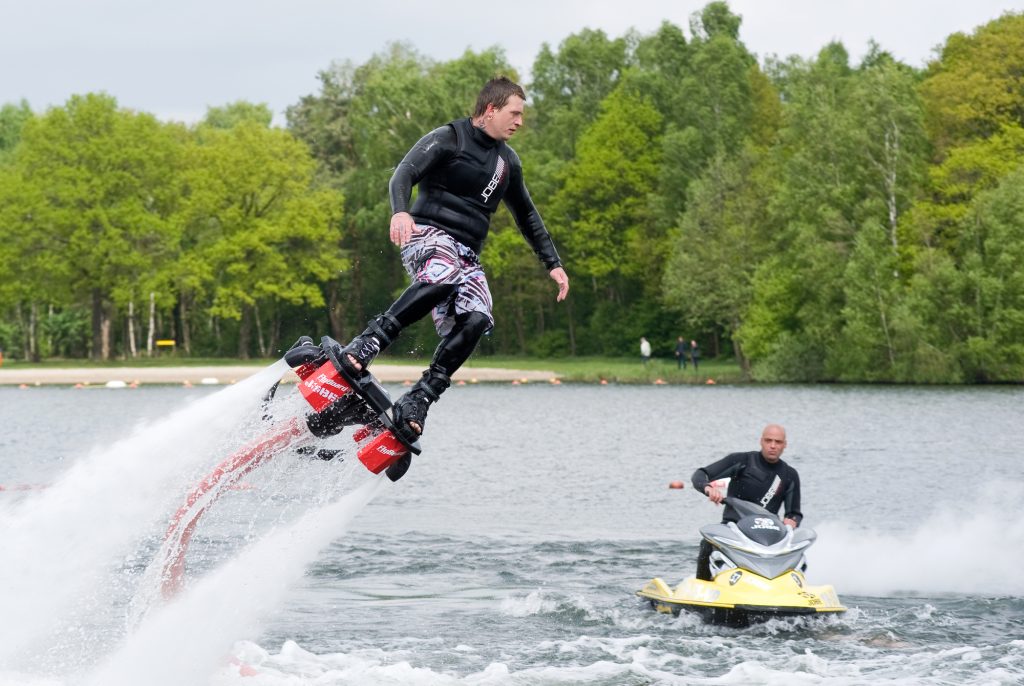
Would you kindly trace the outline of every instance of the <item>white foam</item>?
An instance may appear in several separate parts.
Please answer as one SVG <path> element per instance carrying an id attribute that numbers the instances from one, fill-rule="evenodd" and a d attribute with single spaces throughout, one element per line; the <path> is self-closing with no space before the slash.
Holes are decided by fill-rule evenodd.
<path id="1" fill-rule="evenodd" d="M 112 445 L 99 448 L 74 463 L 49 489 L 38 492 L 0 513 L 0 599 L 4 616 L 0 626 L 0 665 L 17 656 L 32 661 L 32 652 L 53 644 L 54 632 L 73 631 L 77 624 L 103 612 L 111 612 L 112 597 L 119 592 L 117 570 L 151 529 L 164 523 L 171 500 L 179 498 L 198 465 L 208 459 L 245 418 L 252 417 L 268 387 L 281 377 L 287 366 L 282 360 L 236 385 L 200 399 L 161 420 L 137 429 L 131 436 Z"/>
<path id="2" fill-rule="evenodd" d="M 319 655 L 306 651 L 292 641 L 287 641 L 276 656 L 251 643 L 236 646 L 235 654 L 256 668 L 257 676 L 244 679 L 238 676 L 237 668 L 223 667 L 212 682 L 215 686 L 250 684 L 254 686 L 297 686 L 301 684 L 321 684 L 325 686 L 340 686 L 344 684 L 359 684 L 363 686 L 393 686 L 397 684 L 410 684 L 416 686 L 504 686 L 511 683 L 610 683 L 633 681 L 631 675 L 653 676 L 658 683 L 693 683 L 680 677 L 650 669 L 638 660 L 625 663 L 602 661 L 583 665 L 544 666 L 513 670 L 504 662 L 492 662 L 481 670 L 461 677 L 423 667 L 412 666 L 406 661 L 393 661 L 393 656 L 378 649 Z"/>
<path id="3" fill-rule="evenodd" d="M 222 665 L 233 643 L 239 636 L 256 633 L 262 619 L 280 606 L 288 590 L 303 574 L 308 566 L 373 498 L 387 481 L 383 475 L 369 480 L 334 503 L 309 511 L 292 524 L 278 528 L 190 587 L 171 603 L 150 613 L 136 632 L 87 679 L 86 683 L 96 686 L 176 686 L 205 683 Z"/>
<path id="4" fill-rule="evenodd" d="M 857 530 L 846 524 L 826 523 L 816 527 L 820 538 L 808 555 L 810 563 L 808 575 L 810 583 L 831 583 L 839 594 L 884 595 L 895 593 L 956 593 L 992 596 L 1024 596 L 1024 576 L 1006 573 L 1024 565 L 1024 516 L 1007 516 L 1010 510 L 1000 509 L 993 503 L 973 502 L 970 509 L 935 512 L 914 531 L 906 534 Z"/>
<path id="5" fill-rule="evenodd" d="M 524 597 L 518 596 L 509 596 L 501 602 L 500 610 L 503 614 L 513 617 L 523 617 L 554 612 L 558 607 L 558 601 L 551 598 L 545 598 L 543 590 L 539 589 Z"/>

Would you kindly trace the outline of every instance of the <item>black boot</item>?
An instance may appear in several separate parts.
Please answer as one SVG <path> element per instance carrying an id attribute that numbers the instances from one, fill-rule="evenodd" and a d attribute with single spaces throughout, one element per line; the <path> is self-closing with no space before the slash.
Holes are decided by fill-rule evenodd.
<path id="1" fill-rule="evenodd" d="M 339 360 L 346 372 L 354 377 L 358 377 L 365 373 L 369 365 L 379 353 L 388 347 L 399 334 L 402 328 L 400 322 L 392 315 L 386 312 L 369 321 L 366 329 L 343 348 Z M 359 366 L 358 370 L 351 362 L 349 356 L 355 359 Z"/>
<path id="2" fill-rule="evenodd" d="M 345 372 L 354 377 L 359 377 L 376 355 L 389 346 L 403 328 L 417 322 L 439 304 L 452 295 L 457 287 L 456 284 L 434 284 L 422 282 L 413 282 L 386 311 L 369 322 L 369 327 L 343 349 L 341 359 Z M 358 371 L 348 358 L 350 354 L 362 368 Z"/>
<path id="3" fill-rule="evenodd" d="M 430 405 L 438 400 L 440 395 L 449 387 L 451 382 L 449 376 L 440 369 L 432 365 L 429 369 L 424 372 L 421 379 L 404 395 L 396 402 L 393 408 L 394 423 L 401 437 L 411 442 L 416 440 L 422 432 L 425 425 L 425 418 Z M 419 431 L 410 426 L 410 422 L 415 423 L 419 426 Z"/>

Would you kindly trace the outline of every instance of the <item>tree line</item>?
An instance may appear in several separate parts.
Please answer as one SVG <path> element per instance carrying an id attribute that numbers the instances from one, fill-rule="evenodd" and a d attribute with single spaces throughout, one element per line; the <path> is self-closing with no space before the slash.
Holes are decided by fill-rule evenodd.
<path id="1" fill-rule="evenodd" d="M 951 34 L 925 68 L 909 67 L 875 44 L 857 65 L 839 42 L 825 45 L 816 56 L 756 59 L 741 40 L 741 21 L 724 2 L 712 2 L 690 19 L 689 33 L 668 21 L 650 35 L 583 30 L 539 51 L 532 66 L 526 127 L 511 141 L 524 163 L 526 180 L 574 283 L 569 301 L 556 305 L 553 287 L 506 212 L 498 210 L 483 256 L 495 300 L 496 331 L 481 344 L 480 354 L 632 355 L 642 335 L 667 357 L 678 335 L 697 339 L 707 354 L 733 356 L 750 378 L 769 381 L 1020 382 L 1024 371 L 1024 15 L 1009 13 L 967 33 Z M 275 128 L 267 106 L 240 102 L 212 109 L 192 127 L 121 108 L 109 94 L 73 95 L 64 106 L 35 114 L 24 101 L 0 110 L 0 348 L 22 358 L 132 356 L 152 353 L 154 338 L 173 338 L 183 355 L 275 356 L 301 333 L 348 339 L 405 287 L 407 278 L 388 239 L 387 179 L 405 152 L 429 129 L 468 114 L 480 85 L 496 73 L 518 78 L 499 46 L 438 62 L 396 43 L 362 64 L 335 63 L 319 73 L 319 89 L 288 108 L 286 128 Z M 436 339 L 426 322 L 399 338 L 394 353 L 428 354 Z"/>

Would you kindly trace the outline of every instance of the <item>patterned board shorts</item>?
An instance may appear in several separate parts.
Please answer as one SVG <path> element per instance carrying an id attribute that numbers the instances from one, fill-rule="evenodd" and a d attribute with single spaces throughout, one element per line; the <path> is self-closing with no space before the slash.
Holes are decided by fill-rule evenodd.
<path id="1" fill-rule="evenodd" d="M 436 284 L 457 284 L 457 289 L 449 298 L 434 308 L 432 314 L 436 330 L 442 337 L 448 335 L 454 327 L 456 315 L 477 311 L 487 316 L 489 320 L 488 334 L 494 324 L 492 300 L 484 271 L 475 252 L 438 228 L 426 225 L 417 225 L 411 240 L 402 247 L 401 254 L 403 265 L 414 281 Z"/>

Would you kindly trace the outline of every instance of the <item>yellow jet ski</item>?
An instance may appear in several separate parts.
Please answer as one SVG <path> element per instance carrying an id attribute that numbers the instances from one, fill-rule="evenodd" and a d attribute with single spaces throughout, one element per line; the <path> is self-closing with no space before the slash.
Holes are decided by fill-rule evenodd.
<path id="1" fill-rule="evenodd" d="M 703 538 L 711 543 L 710 567 L 713 580 L 686 579 L 673 589 L 661 578 L 654 578 L 635 594 L 650 601 L 658 612 L 677 614 L 682 610 L 697 612 L 712 623 L 740 626 L 774 617 L 836 614 L 846 612 L 832 586 L 808 586 L 803 573 L 806 568 L 805 550 L 816 540 L 816 533 L 808 528 L 793 529 L 783 524 L 779 517 L 756 504 L 728 496 L 724 501 L 739 513 L 740 521 L 706 525 L 700 529 Z"/>

